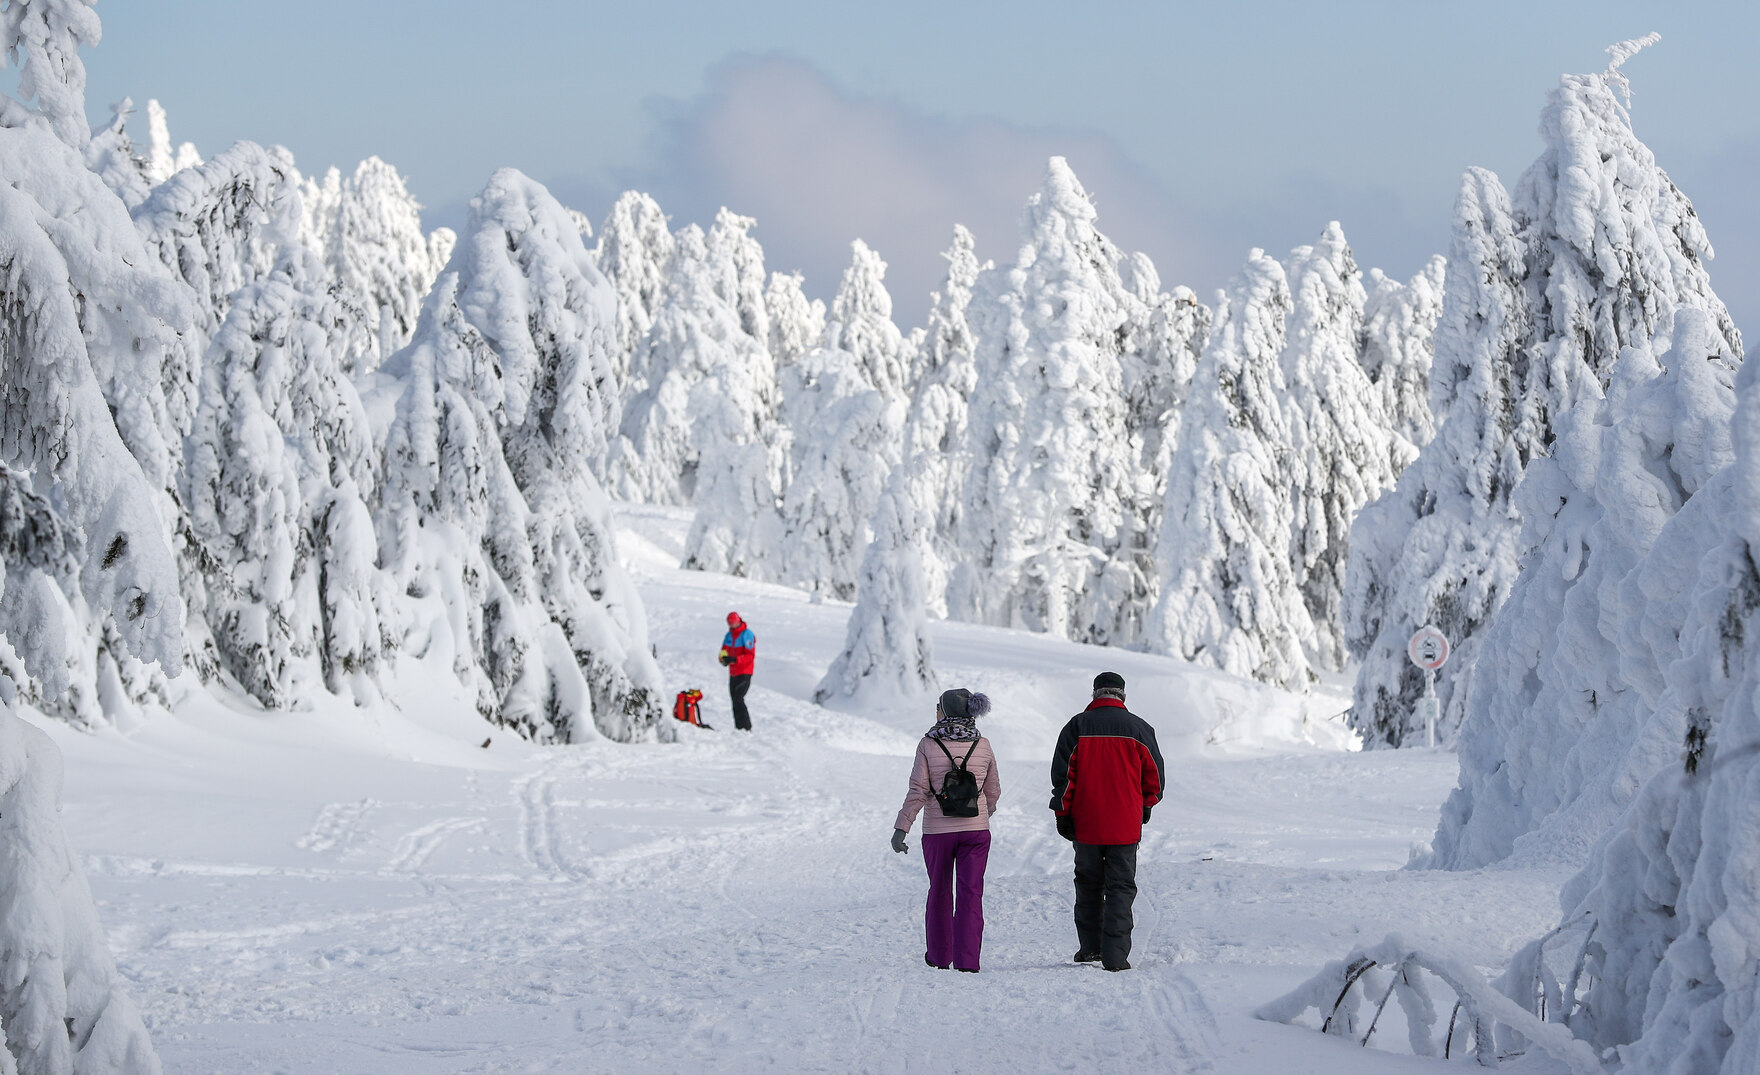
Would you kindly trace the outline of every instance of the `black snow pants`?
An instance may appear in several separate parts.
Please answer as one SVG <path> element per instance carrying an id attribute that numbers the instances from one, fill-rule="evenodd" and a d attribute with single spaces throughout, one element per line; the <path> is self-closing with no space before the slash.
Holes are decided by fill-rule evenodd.
<path id="1" fill-rule="evenodd" d="M 745 702 L 745 697 L 750 687 L 752 674 L 731 675 L 729 681 L 735 729 L 750 731 L 752 727 L 749 712 Z"/>
<path id="2" fill-rule="evenodd" d="M 1133 924 L 1132 908 L 1137 889 L 1135 879 L 1138 845 L 1101 845 L 1076 842 L 1074 846 L 1075 870 L 1075 896 L 1074 919 L 1081 950 L 1100 953 L 1102 964 L 1109 968 L 1124 967 L 1128 962 Z"/>

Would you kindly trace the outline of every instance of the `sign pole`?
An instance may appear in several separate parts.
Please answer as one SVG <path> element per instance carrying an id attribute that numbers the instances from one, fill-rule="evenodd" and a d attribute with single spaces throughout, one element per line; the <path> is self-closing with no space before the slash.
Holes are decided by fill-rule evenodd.
<path id="1" fill-rule="evenodd" d="M 1433 749 L 1436 744 L 1436 726 L 1440 713 L 1440 704 L 1434 690 L 1435 672 L 1447 662 L 1451 646 L 1441 631 L 1432 625 L 1426 625 L 1418 630 L 1408 642 L 1408 655 L 1413 664 L 1425 673 L 1425 692 L 1419 700 L 1417 716 L 1425 725 L 1427 747 Z"/>
<path id="2" fill-rule="evenodd" d="M 1435 748 L 1435 730 L 1437 711 L 1439 704 L 1434 693 L 1434 671 L 1426 671 L 1426 688 L 1423 708 L 1426 716 L 1426 744 L 1428 748 Z"/>

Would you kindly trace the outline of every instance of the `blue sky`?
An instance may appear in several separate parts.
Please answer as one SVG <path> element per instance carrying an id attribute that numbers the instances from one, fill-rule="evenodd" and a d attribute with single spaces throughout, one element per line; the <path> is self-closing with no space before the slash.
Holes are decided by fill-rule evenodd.
<path id="1" fill-rule="evenodd" d="M 501 0 L 493 5 L 442 0 L 180 0 L 104 3 L 104 43 L 86 54 L 94 122 L 122 95 L 166 105 L 174 138 L 211 153 L 240 138 L 286 145 L 308 173 L 378 154 L 402 170 L 434 223 L 454 223 L 494 167 L 518 166 L 597 220 L 621 188 L 649 189 L 678 223 L 707 220 L 721 203 L 755 217 L 772 268 L 804 270 L 810 294 L 828 295 L 857 235 L 886 256 L 900 322 L 920 320 L 954 222 L 973 227 L 983 256 L 1010 257 L 1020 208 L 1053 152 L 1066 155 L 1097 200 L 1101 227 L 1122 246 L 1151 254 L 1167 287 L 1182 282 L 1209 296 L 1256 245 L 1280 254 L 1340 219 L 1362 262 L 1405 277 L 1446 244 L 1449 209 L 1463 168 L 1489 166 L 1511 184 L 1538 152 L 1537 116 L 1560 73 L 1601 69 L 1606 44 L 1657 29 L 1664 41 L 1628 63 L 1636 129 L 1699 209 L 1718 253 L 1712 279 L 1744 327 L 1760 320 L 1760 96 L 1750 72 L 1760 33 L 1760 5 L 1609 2 L 1283 4 L 1071 3 L 655 3 L 612 5 L 552 0 Z"/>

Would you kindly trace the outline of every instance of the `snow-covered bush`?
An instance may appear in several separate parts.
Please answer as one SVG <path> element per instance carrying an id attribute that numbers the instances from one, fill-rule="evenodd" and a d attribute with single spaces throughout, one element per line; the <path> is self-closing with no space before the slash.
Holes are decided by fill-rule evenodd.
<path id="1" fill-rule="evenodd" d="M 1120 252 L 1095 228 L 1096 208 L 1063 157 L 1049 163 L 1043 189 L 1028 202 L 1017 260 L 967 313 L 976 329 L 975 376 L 966 440 L 971 452 L 960 512 L 962 563 L 949 583 L 948 614 L 957 619 L 1029 628 L 1081 641 L 1126 645 L 1136 640 L 1155 593 L 1152 536 L 1143 531 L 1147 483 L 1138 471 L 1122 371 L 1131 325 L 1144 319 L 1142 304 L 1120 275 Z"/>
<path id="2" fill-rule="evenodd" d="M 1306 689 L 1310 672 L 1301 642 L 1311 631 L 1291 562 L 1294 487 L 1288 418 L 1283 414 L 1284 382 L 1279 356 L 1284 344 L 1291 299 L 1282 265 L 1256 248 L 1229 293 L 1222 296 L 1210 336 L 1191 382 L 1166 492 L 1167 508 L 1155 553 L 1161 572 L 1161 596 L 1148 627 L 1148 643 L 1157 651 L 1292 689 Z"/>
<path id="3" fill-rule="evenodd" d="M 1481 1066 L 1496 1068 L 1503 1057 L 1524 1052 L 1529 1043 L 1535 1044 L 1575 1075 L 1604 1075 L 1594 1051 L 1564 1026 L 1540 1018 L 1485 981 L 1470 963 L 1411 945 L 1395 934 L 1376 944 L 1358 947 L 1289 993 L 1258 1008 L 1256 1018 L 1292 1024 L 1312 1009 L 1321 1016 L 1321 1032 L 1369 1044 L 1391 1000 L 1396 1000 L 1403 1013 L 1409 1047 L 1414 1055 L 1447 1059 L 1472 1054 Z M 1444 1029 L 1438 1031 L 1441 998 L 1446 1005 L 1450 993 L 1454 1002 Z M 1366 1002 L 1375 1006 L 1365 1025 L 1363 1010 Z M 1438 986 L 1447 991 L 1438 998 Z"/>
<path id="4" fill-rule="evenodd" d="M 1347 659 L 1341 612 L 1351 524 L 1359 509 L 1386 489 L 1411 460 L 1405 443 L 1388 436 L 1388 419 L 1357 356 L 1365 297 L 1357 268 L 1339 223 L 1330 223 L 1317 244 L 1291 252 L 1288 272 L 1291 303 L 1286 343 L 1281 360 L 1286 394 L 1283 410 L 1289 426 L 1294 499 L 1291 557 L 1311 632 L 1305 639 L 1313 663 L 1328 671 L 1342 670 Z"/>
<path id="5" fill-rule="evenodd" d="M 471 203 L 469 228 L 427 299 L 413 343 L 387 363 L 386 372 L 406 379 L 387 440 L 379 533 L 384 556 L 405 593 L 438 598 L 443 611 L 427 628 L 431 643 L 450 643 L 455 669 L 486 717 L 540 740 L 578 740 L 599 732 L 621 741 L 653 736 L 660 718 L 660 674 L 649 652 L 643 605 L 615 556 L 608 498 L 591 471 L 618 416 L 609 356 L 615 345 L 615 298 L 567 212 L 539 184 L 504 168 Z"/>
<path id="6" fill-rule="evenodd" d="M 155 1075 L 162 1069 L 144 1026 L 117 973 L 83 871 L 68 844 L 59 816 L 63 760 L 49 737 L 13 713 L 8 682 L 0 676 L 0 1024 L 4 1025 L 5 1049 L 0 1054 L 0 1070 L 27 1075 Z M 0 578 L 0 592 L 9 586 Z"/>

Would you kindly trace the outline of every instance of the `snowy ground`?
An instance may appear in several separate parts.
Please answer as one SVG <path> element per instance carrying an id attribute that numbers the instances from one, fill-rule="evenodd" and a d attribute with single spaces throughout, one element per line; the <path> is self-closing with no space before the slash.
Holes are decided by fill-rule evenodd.
<path id="1" fill-rule="evenodd" d="M 96 736 L 51 728 L 67 756 L 67 828 L 86 863 L 111 942 L 170 1073 L 835 1071 L 839 1072 L 1123 1070 L 1245 1072 L 1421 1072 L 1438 1062 L 1368 1050 L 1311 1031 L 1254 1021 L 1248 1013 L 1358 943 L 1395 931 L 1462 953 L 1488 969 L 1555 922 L 1558 874 L 1400 872 L 1413 843 L 1427 839 L 1456 770 L 1451 754 L 1343 751 L 1331 695 L 1303 701 L 1159 658 L 1094 650 L 1014 632 L 939 624 L 934 639 L 943 682 L 987 690 L 998 705 L 985 724 L 999 754 L 1003 789 L 987 883 L 984 974 L 937 972 L 921 964 L 922 860 L 886 848 L 909 759 L 929 709 L 837 714 L 805 701 L 841 643 L 847 606 L 811 604 L 792 590 L 673 570 L 684 522 L 677 513 L 633 508 L 622 513 L 624 555 L 641 580 L 660 661 L 675 686 L 704 686 L 711 733 L 688 729 L 678 745 L 534 748 L 480 722 L 448 695 L 433 668 L 406 657 L 395 690 L 402 712 L 247 713 L 198 696 L 175 716 Z M 1172 783 L 1143 843 L 1133 972 L 1115 975 L 1072 963 L 1070 855 L 1045 809 L 1053 737 L 1102 666 L 1127 675 L 1133 708 L 1156 723 Z M 744 612 L 760 637 L 753 735 L 734 737 L 713 655 L 728 609 Z M 1528 1057 L 1510 1070 L 1548 1073 L 1546 1062 Z M 1377 1033 L 1377 1045 L 1398 1048 L 1399 1031 Z"/>

